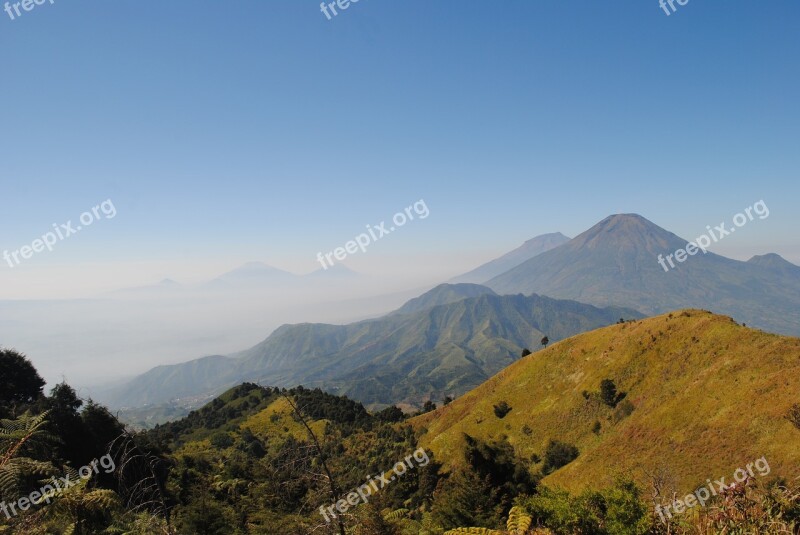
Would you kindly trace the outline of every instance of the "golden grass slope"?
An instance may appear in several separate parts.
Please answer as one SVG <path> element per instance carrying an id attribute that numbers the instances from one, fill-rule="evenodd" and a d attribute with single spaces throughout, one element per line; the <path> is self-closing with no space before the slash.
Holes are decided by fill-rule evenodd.
<path id="1" fill-rule="evenodd" d="M 687 492 L 724 475 L 729 483 L 735 470 L 765 455 L 773 474 L 791 478 L 800 476 L 800 433 L 784 417 L 793 403 L 800 403 L 800 339 L 771 334 L 738 325 L 731 318 L 697 310 L 686 310 L 600 329 L 572 337 L 514 363 L 481 386 L 447 406 L 411 420 L 416 429 L 428 429 L 420 442 L 450 467 L 463 461 L 464 433 L 486 440 L 506 436 L 522 458 L 543 454 L 548 440 L 555 439 L 574 444 L 581 450 L 578 459 L 544 479 L 544 483 L 577 491 L 608 486 L 617 475 L 629 476 L 648 487 L 654 472 L 673 480 L 675 490 Z M 602 379 L 611 378 L 635 408 L 628 417 L 601 403 L 598 395 L 583 396 L 583 391 L 598 392 Z M 492 407 L 504 400 L 514 409 L 503 419 L 497 418 Z M 591 429 L 597 420 L 602 425 L 598 434 Z"/>

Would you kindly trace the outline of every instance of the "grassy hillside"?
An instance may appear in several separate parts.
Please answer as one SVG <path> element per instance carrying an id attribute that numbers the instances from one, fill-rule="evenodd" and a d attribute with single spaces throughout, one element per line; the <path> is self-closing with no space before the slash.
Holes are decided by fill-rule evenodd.
<path id="1" fill-rule="evenodd" d="M 550 439 L 576 445 L 581 453 L 576 460 L 545 478 L 544 483 L 575 491 L 609 486 L 616 475 L 630 475 L 647 488 L 651 474 L 658 472 L 672 480 L 676 489 L 690 491 L 710 478 L 731 477 L 734 470 L 765 455 L 774 475 L 800 476 L 800 434 L 784 417 L 792 404 L 800 401 L 800 339 L 770 334 L 740 326 L 728 317 L 694 309 L 604 328 L 570 338 L 511 365 L 484 384 L 446 407 L 411 420 L 417 430 L 428 429 L 420 441 L 447 464 L 459 464 L 463 457 L 464 433 L 487 441 L 505 435 L 521 457 L 542 456 Z M 598 393 L 602 380 L 610 378 L 627 397 L 614 408 L 604 405 Z M 500 420 L 492 408 L 504 400 L 513 410 Z"/>

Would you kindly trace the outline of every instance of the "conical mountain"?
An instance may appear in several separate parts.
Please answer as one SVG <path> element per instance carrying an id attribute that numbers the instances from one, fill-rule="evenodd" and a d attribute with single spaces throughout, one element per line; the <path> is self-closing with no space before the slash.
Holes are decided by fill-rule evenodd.
<path id="1" fill-rule="evenodd" d="M 563 299 L 572 299 L 601 306 L 627 306 L 652 315 L 680 308 L 699 308 L 730 315 L 740 321 L 773 331 L 788 334 L 800 334 L 800 286 L 797 279 L 756 264 L 729 259 L 710 252 L 697 251 L 680 262 L 672 258 L 673 268 L 666 257 L 687 246 L 687 241 L 636 214 L 621 214 L 608 217 L 567 243 L 537 256 L 485 284 L 500 294 L 519 293 L 537 293 Z M 659 254 L 663 260 L 663 265 L 659 263 Z"/>

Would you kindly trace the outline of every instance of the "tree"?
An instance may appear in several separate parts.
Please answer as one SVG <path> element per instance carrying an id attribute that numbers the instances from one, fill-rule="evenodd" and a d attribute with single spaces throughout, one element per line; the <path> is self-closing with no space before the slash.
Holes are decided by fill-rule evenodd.
<path id="1" fill-rule="evenodd" d="M 423 404 L 423 407 L 421 413 L 423 414 L 434 411 L 437 409 L 437 405 L 433 402 L 430 399 Z"/>
<path id="2" fill-rule="evenodd" d="M 31 403 L 41 396 L 45 382 L 39 375 L 36 369 L 24 355 L 14 350 L 2 349 L 0 353 L 0 417 L 4 414 L 13 416 L 17 405 Z"/>
<path id="3" fill-rule="evenodd" d="M 502 509 L 498 504 L 500 491 L 488 481 L 488 477 L 483 478 L 471 470 L 459 469 L 450 475 L 446 480 L 442 480 L 435 493 L 437 497 L 432 506 L 431 515 L 435 523 L 446 529 L 452 529 L 464 526 L 478 526 L 485 527 L 498 525 L 502 517 Z"/>
<path id="4" fill-rule="evenodd" d="M 445 396 L 443 400 L 443 406 L 446 406 L 453 402 L 453 398 L 450 396 Z"/>
<path id="5" fill-rule="evenodd" d="M 541 340 L 540 344 L 546 348 L 549 343 L 549 338 L 546 336 L 544 336 Z"/>
<path id="6" fill-rule="evenodd" d="M 616 386 L 613 380 L 609 379 L 604 379 L 601 383 L 600 392 L 602 401 L 611 408 L 615 407 L 619 400 Z"/>
<path id="7" fill-rule="evenodd" d="M 546 448 L 542 470 L 543 474 L 547 475 L 568 464 L 579 456 L 579 450 L 573 445 L 567 444 L 562 442 L 551 440 Z"/>
<path id="8" fill-rule="evenodd" d="M 338 500 L 342 493 L 338 484 L 327 462 L 327 458 L 320 442 L 316 435 L 310 426 L 306 418 L 289 395 L 282 394 L 290 406 L 295 416 L 305 429 L 308 435 L 311 440 L 328 483 L 329 487 L 330 496 L 334 503 Z M 335 518 L 340 535 L 346 535 L 345 525 L 341 517 L 337 515 Z"/>
<path id="9" fill-rule="evenodd" d="M 385 422 L 399 422 L 404 420 L 405 416 L 402 410 L 396 406 L 393 405 L 378 412 L 374 416 L 377 420 Z"/>
<path id="10" fill-rule="evenodd" d="M 48 422 L 48 428 L 62 440 L 54 449 L 54 456 L 67 461 L 75 466 L 81 466 L 95 458 L 95 452 L 87 429 L 80 415 L 79 410 L 82 406 L 83 402 L 72 387 L 65 383 L 60 383 L 53 388 L 49 397 L 45 398 L 42 404 L 44 409 L 49 411 Z"/>
<path id="11" fill-rule="evenodd" d="M 531 354 L 532 352 L 527 348 L 523 348 L 522 352 L 521 353 L 521 358 L 523 358 Z"/>

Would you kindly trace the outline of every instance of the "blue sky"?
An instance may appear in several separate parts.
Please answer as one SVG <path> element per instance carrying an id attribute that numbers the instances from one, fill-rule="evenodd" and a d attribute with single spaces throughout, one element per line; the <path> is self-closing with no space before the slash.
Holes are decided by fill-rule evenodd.
<path id="1" fill-rule="evenodd" d="M 718 245 L 716 252 L 740 258 L 772 250 L 800 263 L 798 187 L 800 4 L 789 0 L 706 2 L 692 0 L 667 17 L 656 0 L 455 2 L 362 0 L 328 21 L 316 1 L 300 0 L 241 1 L 93 2 L 54 0 L 12 20 L 0 11 L 3 104 L 0 122 L 0 249 L 15 249 L 108 198 L 119 213 L 13 269 L 0 264 L 0 297 L 28 295 L 42 281 L 81 292 L 169 277 L 185 280 L 204 277 L 254 259 L 299 272 L 315 270 L 317 251 L 328 251 L 422 198 L 432 214 L 384 240 L 350 264 L 365 273 L 394 266 L 434 264 L 454 274 L 508 250 L 534 235 L 558 230 L 573 236 L 611 213 L 635 212 L 688 239 L 763 198 L 772 214 Z"/>

